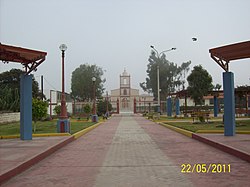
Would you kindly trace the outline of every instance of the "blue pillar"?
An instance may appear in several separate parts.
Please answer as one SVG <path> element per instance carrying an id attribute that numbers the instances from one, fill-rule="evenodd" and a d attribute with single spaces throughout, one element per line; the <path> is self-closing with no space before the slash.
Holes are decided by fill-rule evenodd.
<path id="1" fill-rule="evenodd" d="M 20 139 L 23 140 L 32 140 L 32 75 L 21 75 L 20 84 Z"/>
<path id="2" fill-rule="evenodd" d="M 217 117 L 218 115 L 218 100 L 217 96 L 214 96 L 214 117 Z"/>
<path id="3" fill-rule="evenodd" d="M 176 116 L 179 115 L 180 115 L 180 111 L 179 98 L 176 98 L 175 103 L 176 109 L 175 107 L 176 111 Z"/>
<path id="4" fill-rule="evenodd" d="M 246 96 L 248 97 L 248 108 L 247 113 L 248 115 L 246 116 L 250 117 L 249 109 L 250 107 L 250 96 Z"/>
<path id="5" fill-rule="evenodd" d="M 171 97 L 168 97 L 167 100 L 167 116 L 172 116 L 172 106 Z"/>
<path id="6" fill-rule="evenodd" d="M 235 104 L 234 85 L 234 74 L 231 72 L 223 72 L 223 79 L 224 97 L 224 135 L 227 136 L 234 136 L 235 134 Z"/>

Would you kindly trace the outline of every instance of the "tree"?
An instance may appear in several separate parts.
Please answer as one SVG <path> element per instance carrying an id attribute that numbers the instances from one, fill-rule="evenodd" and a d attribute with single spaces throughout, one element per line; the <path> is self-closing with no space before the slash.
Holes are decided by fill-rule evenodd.
<path id="1" fill-rule="evenodd" d="M 20 76 L 24 73 L 22 70 L 18 69 L 11 69 L 10 71 L 6 71 L 0 74 L 0 103 L 1 105 L 0 110 L 13 111 L 20 111 Z M 41 93 L 39 90 L 38 83 L 33 77 L 32 82 L 32 96 L 35 98 L 41 98 Z"/>
<path id="2" fill-rule="evenodd" d="M 60 105 L 56 105 L 53 110 L 56 115 L 59 116 L 61 112 L 61 106 Z"/>
<path id="3" fill-rule="evenodd" d="M 88 103 L 84 105 L 86 106 L 83 107 L 84 113 L 88 114 L 87 115 L 87 120 L 89 120 L 89 115 L 91 111 L 91 107 Z"/>
<path id="4" fill-rule="evenodd" d="M 16 112 L 20 110 L 20 97 L 18 91 L 18 89 L 16 88 L 13 90 L 7 86 L 2 89 L 0 89 L 0 111 L 11 111 Z"/>
<path id="5" fill-rule="evenodd" d="M 106 113 L 107 107 L 107 101 L 103 100 L 100 100 L 97 105 L 97 111 L 99 116 L 100 116 Z M 108 103 L 108 111 L 111 111 L 112 109 L 112 105 L 109 101 Z"/>
<path id="6" fill-rule="evenodd" d="M 47 111 L 48 103 L 45 101 L 40 100 L 35 98 L 33 98 L 32 101 L 32 118 L 35 123 L 34 126 L 34 133 L 36 130 L 36 123 L 37 121 L 42 119 L 42 118 L 46 117 L 47 113 Z"/>
<path id="7" fill-rule="evenodd" d="M 181 64 L 181 68 L 179 69 L 181 69 L 181 73 L 180 74 L 182 78 L 181 82 L 182 84 L 182 88 L 184 91 L 185 87 L 186 79 L 186 75 L 190 69 L 189 67 L 191 63 L 191 61 L 187 61 L 189 62 L 184 62 Z"/>
<path id="8" fill-rule="evenodd" d="M 187 78 L 188 82 L 188 92 L 192 99 L 194 100 L 196 106 L 197 105 L 202 105 L 203 100 L 203 96 L 207 95 L 209 91 L 212 91 L 213 87 L 212 82 L 212 78 L 210 74 L 200 65 L 196 66 L 195 65 L 191 73 Z"/>
<path id="9" fill-rule="evenodd" d="M 218 84 L 217 83 L 214 87 L 215 90 L 218 91 L 221 89 L 222 85 Z"/>
<path id="10" fill-rule="evenodd" d="M 88 101 L 92 99 L 93 99 L 93 86 L 92 77 L 96 78 L 95 84 L 96 90 L 96 97 L 100 97 L 104 91 L 103 84 L 106 80 L 101 78 L 103 74 L 103 69 L 95 65 L 83 64 L 77 68 L 73 71 L 71 80 L 71 84 L 72 96 L 77 99 L 83 101 Z"/>
<path id="11" fill-rule="evenodd" d="M 157 57 L 155 52 L 153 50 L 148 60 L 150 62 L 147 66 L 147 75 L 146 82 L 144 82 L 140 83 L 141 88 L 145 91 L 149 93 L 153 93 L 154 97 L 157 98 L 157 66 L 159 66 L 159 80 L 161 92 L 161 100 L 164 100 L 170 93 L 175 92 L 178 87 L 180 90 L 180 86 L 185 84 L 185 74 L 188 72 L 191 61 L 185 62 L 183 62 L 180 67 L 175 63 L 167 61 L 165 53 L 160 56 L 161 57 Z"/>
<path id="12" fill-rule="evenodd" d="M 237 86 L 237 88 L 235 88 L 235 92 L 237 97 L 236 98 L 236 109 L 238 106 L 241 110 L 242 108 L 245 104 L 246 110 L 247 112 L 248 110 L 248 94 L 250 90 L 250 86 L 246 85 L 240 85 L 242 86 Z"/>

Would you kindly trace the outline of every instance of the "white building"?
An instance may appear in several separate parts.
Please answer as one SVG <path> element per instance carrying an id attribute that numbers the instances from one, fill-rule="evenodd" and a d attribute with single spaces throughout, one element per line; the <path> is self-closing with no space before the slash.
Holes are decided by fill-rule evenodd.
<path id="1" fill-rule="evenodd" d="M 114 111 L 117 111 L 117 101 L 119 105 L 119 112 L 123 113 L 124 112 L 128 113 L 141 112 L 147 110 L 151 106 L 153 106 L 153 96 L 147 95 L 149 94 L 144 94 L 140 95 L 139 93 L 139 89 L 137 89 L 131 88 L 131 78 L 129 74 L 127 73 L 125 69 L 124 68 L 124 72 L 120 75 L 120 87 L 111 91 L 110 101 L 111 101 Z"/>
<path id="2" fill-rule="evenodd" d="M 55 115 L 57 115 L 54 113 L 54 109 L 56 105 L 61 105 L 61 95 L 62 95 L 60 91 L 52 90 L 50 90 L 49 105 L 48 110 L 48 114 L 50 114 L 50 116 Z M 72 100 L 69 94 L 67 93 L 65 93 L 66 104 L 67 112 L 71 114 L 72 114 L 73 110 L 71 109 L 73 108 L 72 105 Z"/>

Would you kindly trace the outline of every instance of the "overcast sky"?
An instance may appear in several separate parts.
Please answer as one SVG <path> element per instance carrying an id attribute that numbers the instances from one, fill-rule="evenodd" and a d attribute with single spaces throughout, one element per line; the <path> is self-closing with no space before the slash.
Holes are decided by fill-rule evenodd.
<path id="1" fill-rule="evenodd" d="M 250 40 L 250 0 L 245 0 L 39 0 L 0 0 L 0 43 L 40 50 L 48 53 L 45 61 L 38 67 L 38 71 L 33 74 L 40 84 L 39 76 L 43 75 L 45 79 L 44 86 L 45 91 L 52 89 L 61 90 L 61 52 L 58 45 L 65 43 L 68 47 L 65 60 L 66 66 L 66 91 L 71 93 L 71 73 L 83 63 L 95 64 L 105 70 L 104 78 L 108 79 L 104 86 L 109 90 L 119 88 L 119 76 L 125 68 L 132 78 L 132 87 L 140 89 L 139 82 L 145 82 L 148 59 L 151 50 L 149 45 L 154 45 L 159 52 L 174 47 L 178 50 L 167 52 L 167 59 L 178 64 L 191 60 L 192 66 L 200 64 L 212 75 L 214 84 L 222 84 L 222 69 L 210 58 L 209 49 L 229 44 Z M 230 71 L 235 72 L 235 86 L 240 85 L 250 84 L 250 59 L 230 62 Z M 16 68 L 22 68 L 20 64 L 11 63 L 7 64 L 0 63 L 0 72 Z M 199 39 L 195 42 L 191 41 L 193 36 Z"/>

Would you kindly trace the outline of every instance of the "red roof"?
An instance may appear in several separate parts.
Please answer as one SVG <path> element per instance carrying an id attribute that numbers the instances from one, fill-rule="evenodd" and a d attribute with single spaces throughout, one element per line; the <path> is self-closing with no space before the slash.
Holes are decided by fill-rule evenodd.
<path id="1" fill-rule="evenodd" d="M 228 66 L 229 62 L 233 60 L 237 60 L 246 58 L 250 58 L 250 41 L 244 41 L 246 42 L 242 42 L 234 44 L 224 46 L 216 48 L 210 49 L 209 51 L 211 55 L 211 59 L 212 58 L 226 71 L 228 71 L 229 67 Z"/>
<path id="2" fill-rule="evenodd" d="M 38 66 L 44 61 L 47 54 L 46 52 L 38 51 L 24 48 L 13 46 L 8 45 L 0 44 L 0 60 L 4 62 L 15 62 L 20 63 L 25 66 L 26 70 L 26 74 L 29 74 L 31 71 L 36 70 L 37 66 Z"/>

